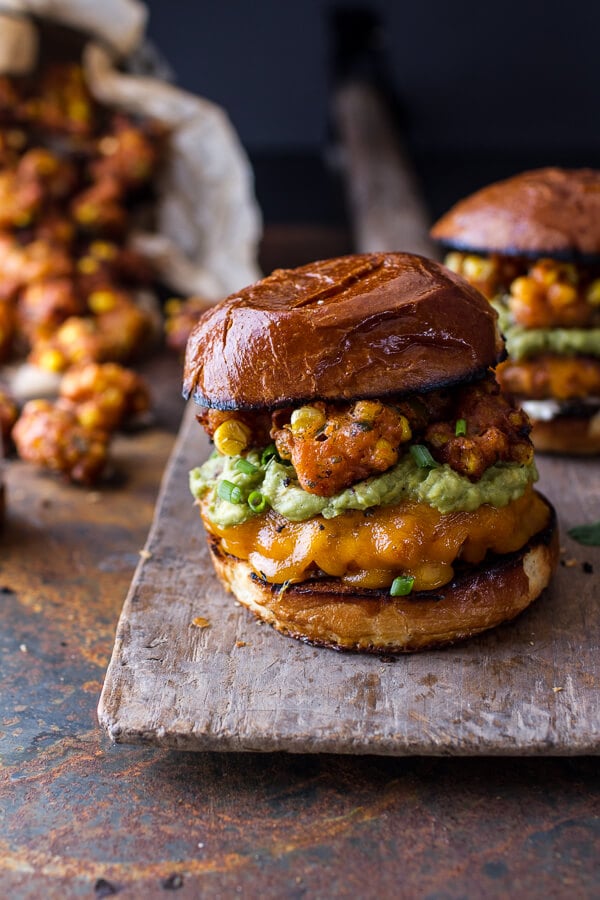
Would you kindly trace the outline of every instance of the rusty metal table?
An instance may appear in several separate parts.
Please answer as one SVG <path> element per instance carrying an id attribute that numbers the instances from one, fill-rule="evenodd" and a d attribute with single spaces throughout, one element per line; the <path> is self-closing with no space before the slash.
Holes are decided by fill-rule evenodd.
<path id="1" fill-rule="evenodd" d="M 122 482 L 95 492 L 68 487 L 17 462 L 8 469 L 8 516 L 0 547 L 1 661 L 0 692 L 0 896 L 9 898 L 98 897 L 119 893 L 126 897 L 233 897 L 430 897 L 593 897 L 600 891 L 600 781 L 596 759 L 444 759 L 177 753 L 141 747 L 112 746 L 96 723 L 96 706 L 119 612 L 149 526 L 158 486 L 183 407 L 178 395 L 179 361 L 163 356 L 145 365 L 156 396 L 157 426 L 149 431 L 117 439 L 114 452 Z"/>

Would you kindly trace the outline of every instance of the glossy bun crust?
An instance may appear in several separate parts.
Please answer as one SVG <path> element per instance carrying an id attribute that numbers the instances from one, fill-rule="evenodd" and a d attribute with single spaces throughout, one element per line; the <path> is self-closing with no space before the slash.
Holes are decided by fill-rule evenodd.
<path id="1" fill-rule="evenodd" d="M 366 590 L 358 591 L 334 579 L 309 581 L 290 586 L 284 591 L 257 578 L 247 563 L 221 552 L 216 538 L 210 541 L 215 568 L 222 581 L 238 600 L 256 615 L 286 635 L 315 644 L 346 650 L 392 654 L 423 650 L 462 640 L 514 618 L 536 599 L 549 582 L 558 560 L 558 540 L 554 510 L 550 524 L 518 552 L 497 558 L 489 564 L 467 569 L 449 584 L 436 591 L 414 593 L 409 597 L 392 597 L 384 591 Z"/>
<path id="2" fill-rule="evenodd" d="M 448 247 L 482 253 L 499 253 L 505 255 L 521 255 L 549 256 L 563 258 L 600 257 L 600 171 L 590 169 L 568 170 L 556 168 L 547 168 L 527 172 L 488 186 L 459 202 L 436 223 L 431 232 L 433 238 Z"/>
<path id="3" fill-rule="evenodd" d="M 360 398 L 424 391 L 478 377 L 503 357 L 503 345 L 496 323 L 496 314 L 482 296 L 463 279 L 424 257 L 401 253 L 373 253 L 325 260 L 292 270 L 277 270 L 265 279 L 238 292 L 204 314 L 188 340 L 185 365 L 184 396 L 192 396 L 200 405 L 222 409 L 253 409 L 275 407 L 317 398 L 328 400 Z"/>

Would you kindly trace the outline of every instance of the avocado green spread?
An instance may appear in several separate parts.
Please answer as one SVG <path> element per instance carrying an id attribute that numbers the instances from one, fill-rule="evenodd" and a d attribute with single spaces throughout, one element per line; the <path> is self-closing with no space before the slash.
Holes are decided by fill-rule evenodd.
<path id="1" fill-rule="evenodd" d="M 600 357 L 600 328 L 525 328 L 514 323 L 507 308 L 501 301 L 495 300 L 492 304 L 499 315 L 499 326 L 504 336 L 508 355 L 517 362 L 544 353 L 552 353 L 569 356 L 578 355 L 586 355 Z"/>
<path id="2" fill-rule="evenodd" d="M 190 488 L 194 497 L 208 499 L 206 511 L 209 519 L 219 526 L 225 528 L 240 524 L 256 514 L 247 503 L 248 496 L 258 491 L 273 510 L 291 521 L 303 521 L 319 514 L 326 518 L 332 518 L 350 510 L 365 510 L 372 507 L 396 504 L 406 500 L 423 502 L 437 509 L 443 514 L 460 511 L 472 511 L 485 504 L 501 507 L 520 497 L 529 483 L 538 480 L 535 465 L 497 464 L 487 469 L 480 480 L 474 483 L 445 464 L 430 469 L 418 467 L 410 453 L 406 453 L 396 465 L 382 474 L 365 479 L 331 497 L 323 497 L 306 492 L 300 485 L 293 467 L 274 458 L 263 464 L 259 453 L 252 451 L 244 458 L 256 468 L 249 474 L 236 468 L 240 457 L 226 457 L 214 452 L 204 464 L 190 472 Z M 220 495 L 228 491 L 219 490 L 219 483 L 238 486 L 241 495 L 240 502 L 232 502 Z"/>

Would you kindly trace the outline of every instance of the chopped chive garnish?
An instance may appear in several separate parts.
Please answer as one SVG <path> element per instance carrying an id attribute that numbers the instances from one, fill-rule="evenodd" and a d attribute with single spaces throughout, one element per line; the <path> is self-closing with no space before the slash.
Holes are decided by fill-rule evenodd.
<path id="1" fill-rule="evenodd" d="M 406 596 L 411 593 L 415 580 L 414 576 L 399 576 L 394 579 L 390 588 L 390 595 L 394 597 L 402 596 Z"/>
<path id="2" fill-rule="evenodd" d="M 253 512 L 259 513 L 263 512 L 267 505 L 267 501 L 260 491 L 252 491 L 248 497 L 248 505 Z"/>
<path id="3" fill-rule="evenodd" d="M 217 493 L 220 498 L 234 504 L 238 504 L 242 502 L 242 491 L 238 486 L 227 480 L 222 480 L 218 482 Z"/>
<path id="4" fill-rule="evenodd" d="M 262 451 L 261 458 L 261 464 L 266 465 L 269 461 L 271 459 L 277 456 L 277 450 L 275 444 L 270 444 Z"/>
<path id="5" fill-rule="evenodd" d="M 419 468 L 435 468 L 439 465 L 433 458 L 428 448 L 425 445 L 415 444 L 410 446 L 410 451 L 413 458 Z"/>
<path id="6" fill-rule="evenodd" d="M 462 418 L 457 420 L 455 428 L 455 436 L 465 436 L 467 432 L 467 426 L 466 419 Z"/>
<path id="7" fill-rule="evenodd" d="M 250 475 L 258 472 L 258 467 L 253 464 L 245 458 L 241 458 L 236 461 L 234 468 L 238 471 L 242 473 Z"/>

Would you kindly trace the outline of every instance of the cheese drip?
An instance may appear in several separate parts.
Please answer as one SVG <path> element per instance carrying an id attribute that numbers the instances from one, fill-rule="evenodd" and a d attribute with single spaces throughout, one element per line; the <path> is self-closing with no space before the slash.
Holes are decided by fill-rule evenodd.
<path id="1" fill-rule="evenodd" d="M 529 486 L 520 498 L 499 509 L 486 504 L 473 511 L 444 514 L 424 503 L 409 501 L 393 506 L 375 508 L 369 512 L 349 511 L 331 520 L 318 516 L 302 522 L 290 522 L 272 511 L 231 527 L 221 527 L 206 515 L 206 502 L 201 504 L 202 517 L 207 530 L 220 539 L 221 549 L 236 558 L 246 560 L 257 574 L 272 583 L 299 582 L 323 573 L 358 587 L 371 589 L 388 588 L 398 574 L 414 576 L 413 590 L 432 590 L 450 582 L 454 573 L 453 564 L 459 559 L 470 564 L 479 564 L 489 552 L 504 554 L 518 550 L 549 523 L 549 507 Z"/>

